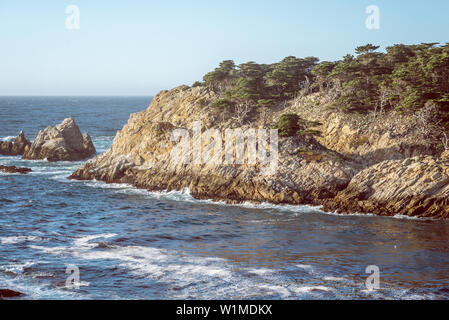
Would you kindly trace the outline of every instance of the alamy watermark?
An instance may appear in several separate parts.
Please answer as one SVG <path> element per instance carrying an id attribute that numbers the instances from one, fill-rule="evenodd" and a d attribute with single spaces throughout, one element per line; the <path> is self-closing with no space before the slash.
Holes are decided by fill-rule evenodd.
<path id="1" fill-rule="evenodd" d="M 78 267 L 74 265 L 67 265 L 66 272 L 66 274 L 70 274 L 69 275 L 66 280 L 65 285 L 66 288 L 71 290 L 80 288 L 80 272 L 79 267 Z"/>
<path id="2" fill-rule="evenodd" d="M 259 164 L 261 175 L 273 175 L 277 172 L 278 166 L 278 130 L 273 129 L 269 130 L 263 129 L 249 128 L 244 131 L 240 128 L 234 129 L 225 129 L 224 134 L 217 129 L 209 129 L 202 133 L 202 128 L 201 121 L 194 121 L 192 127 L 192 137 L 189 130 L 181 128 L 175 129 L 172 133 L 170 138 L 171 142 L 177 142 L 176 146 L 171 150 L 170 156 L 172 163 L 179 164 L 191 164 L 198 165 L 206 164 L 219 165 L 230 165 L 234 164 L 239 165 L 255 165 Z M 269 142 L 268 139 L 268 130 L 269 132 Z"/>
<path id="3" fill-rule="evenodd" d="M 370 30 L 379 30 L 380 28 L 380 8 L 376 5 L 371 5 L 366 8 L 366 14 L 370 15 L 366 18 L 365 24 L 366 28 Z"/>
<path id="4" fill-rule="evenodd" d="M 365 273 L 371 275 L 366 279 L 365 283 L 366 289 L 369 291 L 379 290 L 380 288 L 380 268 L 375 265 L 371 265 L 366 267 Z"/>
<path id="5" fill-rule="evenodd" d="M 67 17 L 65 21 L 65 23 L 66 29 L 71 30 L 79 30 L 80 28 L 80 10 L 78 6 L 76 5 L 70 5 L 66 7 L 65 11 L 68 16 Z"/>

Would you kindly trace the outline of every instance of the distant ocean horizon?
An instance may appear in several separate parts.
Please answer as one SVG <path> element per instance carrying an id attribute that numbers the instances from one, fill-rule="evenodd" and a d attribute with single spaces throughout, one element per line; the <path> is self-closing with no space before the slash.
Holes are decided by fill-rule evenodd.
<path id="1" fill-rule="evenodd" d="M 97 181 L 74 181 L 66 179 L 82 162 L 55 162 L 22 160 L 18 157 L 0 156 L 0 165 L 13 165 L 32 168 L 32 172 L 27 175 L 0 173 L 0 287 L 24 292 L 24 299 L 449 299 L 449 222 L 399 217 L 382 217 L 366 215 L 341 215 L 326 213 L 315 207 L 247 203 L 236 205 L 194 199 L 187 190 L 172 192 L 150 192 L 127 185 L 107 184 Z M 64 118 L 73 117 L 83 133 L 89 132 L 99 155 L 109 148 L 116 134 L 128 121 L 130 114 L 145 110 L 151 102 L 152 96 L 0 96 L 0 139 L 13 139 L 22 129 L 29 140 L 33 140 L 40 129 L 60 123 Z M 372 264 L 380 267 L 381 290 L 368 291 L 364 283 L 370 274 L 365 271 Z M 68 267 L 79 269 L 80 287 L 69 289 L 66 285 Z"/>

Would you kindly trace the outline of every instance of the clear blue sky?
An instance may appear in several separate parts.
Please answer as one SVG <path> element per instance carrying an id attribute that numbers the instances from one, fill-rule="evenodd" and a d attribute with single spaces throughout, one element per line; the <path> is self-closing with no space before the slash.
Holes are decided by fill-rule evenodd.
<path id="1" fill-rule="evenodd" d="M 314 55 L 323 60 L 337 60 L 360 44 L 373 43 L 384 47 L 396 43 L 449 42 L 449 0 L 416 1 L 412 0 L 270 0 L 197 0 L 117 1 L 95 0 L 48 1 L 0 0 L 0 95 L 153 95 L 162 89 L 169 89 L 180 84 L 192 84 L 224 59 L 232 59 L 239 63 L 250 61 L 272 63 L 290 55 L 301 57 Z M 380 9 L 381 26 L 379 30 L 369 30 L 364 26 L 367 15 L 364 11 L 368 5 L 377 5 Z M 67 16 L 65 9 L 72 3 L 80 8 L 80 30 L 66 30 L 65 23 Z"/>

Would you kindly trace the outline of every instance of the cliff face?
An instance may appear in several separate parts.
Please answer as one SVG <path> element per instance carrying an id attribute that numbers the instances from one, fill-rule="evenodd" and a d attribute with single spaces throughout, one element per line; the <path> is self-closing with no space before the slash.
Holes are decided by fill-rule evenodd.
<path id="1" fill-rule="evenodd" d="M 398 213 L 439 217 L 447 217 L 447 201 L 441 200 L 448 197 L 448 162 L 430 157 L 410 160 L 414 163 L 432 163 L 432 168 L 422 164 L 418 178 L 407 170 L 411 163 L 388 159 L 405 159 L 411 156 L 424 154 L 432 155 L 434 150 L 416 142 L 408 130 L 398 125 L 387 135 L 386 127 L 378 124 L 377 133 L 362 139 L 363 132 L 344 118 L 331 112 L 314 112 L 312 106 L 316 106 L 316 96 L 309 96 L 301 100 L 263 110 L 253 110 L 237 118 L 235 111 L 213 108 L 209 105 L 218 98 L 213 92 L 201 87 L 192 88 L 182 86 L 172 90 L 159 93 L 145 111 L 131 115 L 127 124 L 118 132 L 110 149 L 85 164 L 72 174 L 72 179 L 95 179 L 107 182 L 128 183 L 151 191 L 189 189 L 193 197 L 236 202 L 248 200 L 281 203 L 323 205 L 331 211 L 342 208 L 341 212 L 370 212 L 389 215 Z M 238 151 L 235 145 L 228 144 L 226 129 L 239 128 L 244 132 L 253 128 L 258 140 L 257 147 L 267 138 L 265 157 L 278 158 L 274 169 L 270 166 L 274 161 L 267 162 L 250 160 L 252 153 L 244 150 L 245 160 L 240 164 L 226 162 L 226 154 Z M 271 129 L 282 113 L 297 112 L 303 119 L 322 121 L 320 129 L 323 134 L 316 138 L 311 135 L 299 135 L 292 137 L 279 137 L 277 155 L 269 146 L 275 139 L 268 139 Z M 406 205 L 390 206 L 382 211 L 382 205 L 401 202 L 406 191 L 398 192 L 406 188 L 412 196 Z M 435 177 L 433 187 L 428 186 L 427 177 Z M 422 198 L 435 200 L 424 205 L 420 202 Z M 356 201 L 360 205 L 350 205 L 351 201 Z M 174 140 L 173 132 L 179 133 Z M 202 138 L 197 139 L 199 131 Z M 402 130 L 398 136 L 396 130 Z"/>

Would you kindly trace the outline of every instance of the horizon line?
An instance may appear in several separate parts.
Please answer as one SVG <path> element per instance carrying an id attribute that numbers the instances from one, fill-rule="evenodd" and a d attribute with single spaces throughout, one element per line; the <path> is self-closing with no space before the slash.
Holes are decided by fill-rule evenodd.
<path id="1" fill-rule="evenodd" d="M 5 94 L 0 94 L 0 97 L 153 97 L 156 95 L 30 95 L 24 94 L 25 95 Z"/>

